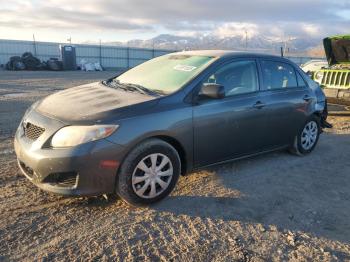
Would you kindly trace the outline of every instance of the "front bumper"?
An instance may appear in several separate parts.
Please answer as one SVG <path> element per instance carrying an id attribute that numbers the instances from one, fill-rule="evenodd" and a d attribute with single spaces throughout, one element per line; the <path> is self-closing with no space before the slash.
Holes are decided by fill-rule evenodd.
<path id="1" fill-rule="evenodd" d="M 18 159 L 18 163 L 22 172 L 30 181 L 43 190 L 63 195 L 78 196 L 85 196 L 98 195 L 115 192 L 115 180 L 119 165 L 125 151 L 123 147 L 103 139 L 96 141 L 69 148 L 55 149 L 46 146 L 48 139 L 60 128 L 65 124 L 32 111 L 26 117 L 26 121 L 45 127 L 45 132 L 35 141 L 28 139 L 21 130 L 21 124 L 17 131 L 14 142 L 15 151 Z M 109 165 L 103 164 L 108 162 Z"/>

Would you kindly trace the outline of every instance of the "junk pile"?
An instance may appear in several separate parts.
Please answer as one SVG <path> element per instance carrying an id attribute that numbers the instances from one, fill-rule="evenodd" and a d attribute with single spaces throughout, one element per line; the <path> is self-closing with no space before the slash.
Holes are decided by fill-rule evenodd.
<path id="1" fill-rule="evenodd" d="M 87 71 L 102 71 L 104 70 L 100 63 L 98 62 L 89 62 L 85 59 L 83 59 L 80 62 L 79 66 L 78 64 L 78 70 Z"/>
<path id="2" fill-rule="evenodd" d="M 60 61 L 56 58 L 51 58 L 47 61 L 41 61 L 31 53 L 30 52 L 26 52 L 19 56 L 12 56 L 5 66 L 6 70 L 16 70 L 14 71 L 23 70 L 49 70 L 58 71 L 63 70 L 62 61 Z"/>
<path id="3" fill-rule="evenodd" d="M 6 70 L 11 70 L 15 71 L 24 70 L 43 70 L 60 71 L 64 69 L 63 62 L 57 58 L 51 58 L 46 61 L 41 61 L 30 52 L 26 52 L 19 56 L 12 56 L 6 64 L 5 67 Z M 89 62 L 85 59 L 82 59 L 79 65 L 74 65 L 73 67 L 79 70 L 86 71 L 105 71 L 99 62 Z"/>
<path id="4" fill-rule="evenodd" d="M 62 61 L 61 61 L 56 58 L 49 58 L 51 59 L 47 60 L 46 65 L 48 70 L 56 71 L 60 71 L 63 70 L 63 65 Z"/>

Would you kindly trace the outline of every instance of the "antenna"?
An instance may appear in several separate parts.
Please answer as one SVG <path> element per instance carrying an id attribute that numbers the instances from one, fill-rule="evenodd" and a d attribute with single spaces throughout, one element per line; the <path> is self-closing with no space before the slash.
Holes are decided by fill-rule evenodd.
<path id="1" fill-rule="evenodd" d="M 101 39 L 99 39 L 99 60 L 101 66 L 102 64 L 102 52 Z"/>
<path id="2" fill-rule="evenodd" d="M 33 33 L 33 42 L 34 52 L 34 56 L 37 56 L 37 52 L 36 43 L 35 36 Z"/>

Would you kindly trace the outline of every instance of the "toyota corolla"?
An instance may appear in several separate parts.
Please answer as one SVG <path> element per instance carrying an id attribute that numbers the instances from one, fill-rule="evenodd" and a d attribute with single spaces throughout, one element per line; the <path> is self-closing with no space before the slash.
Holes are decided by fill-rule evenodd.
<path id="1" fill-rule="evenodd" d="M 303 155 L 310 153 L 315 147 L 323 128 L 331 126 L 326 122 L 327 112 L 326 99 L 320 87 L 292 62 L 282 57 L 225 51 L 191 51 L 170 54 L 152 59 L 117 76 L 101 82 L 70 88 L 51 95 L 33 104 L 26 112 L 17 130 L 14 143 L 20 169 L 28 179 L 43 190 L 65 195 L 86 196 L 116 193 L 131 205 L 143 205 L 153 203 L 165 197 L 173 190 L 180 175 L 212 165 L 276 150 L 287 149 L 294 154 Z"/>

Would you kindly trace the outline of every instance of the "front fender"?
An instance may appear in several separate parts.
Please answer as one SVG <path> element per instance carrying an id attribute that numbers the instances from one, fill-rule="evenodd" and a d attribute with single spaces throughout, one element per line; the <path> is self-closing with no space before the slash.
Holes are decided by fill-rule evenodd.
<path id="1" fill-rule="evenodd" d="M 179 144 L 180 144 L 184 151 L 186 156 L 186 162 L 190 167 L 193 160 L 193 139 L 192 116 L 192 106 L 181 108 L 179 108 L 172 110 L 161 112 L 120 120 L 118 122 L 119 128 L 114 134 L 106 139 L 111 142 L 124 146 L 129 151 L 133 149 L 137 145 L 148 138 L 157 137 L 163 137 L 175 140 Z"/>

